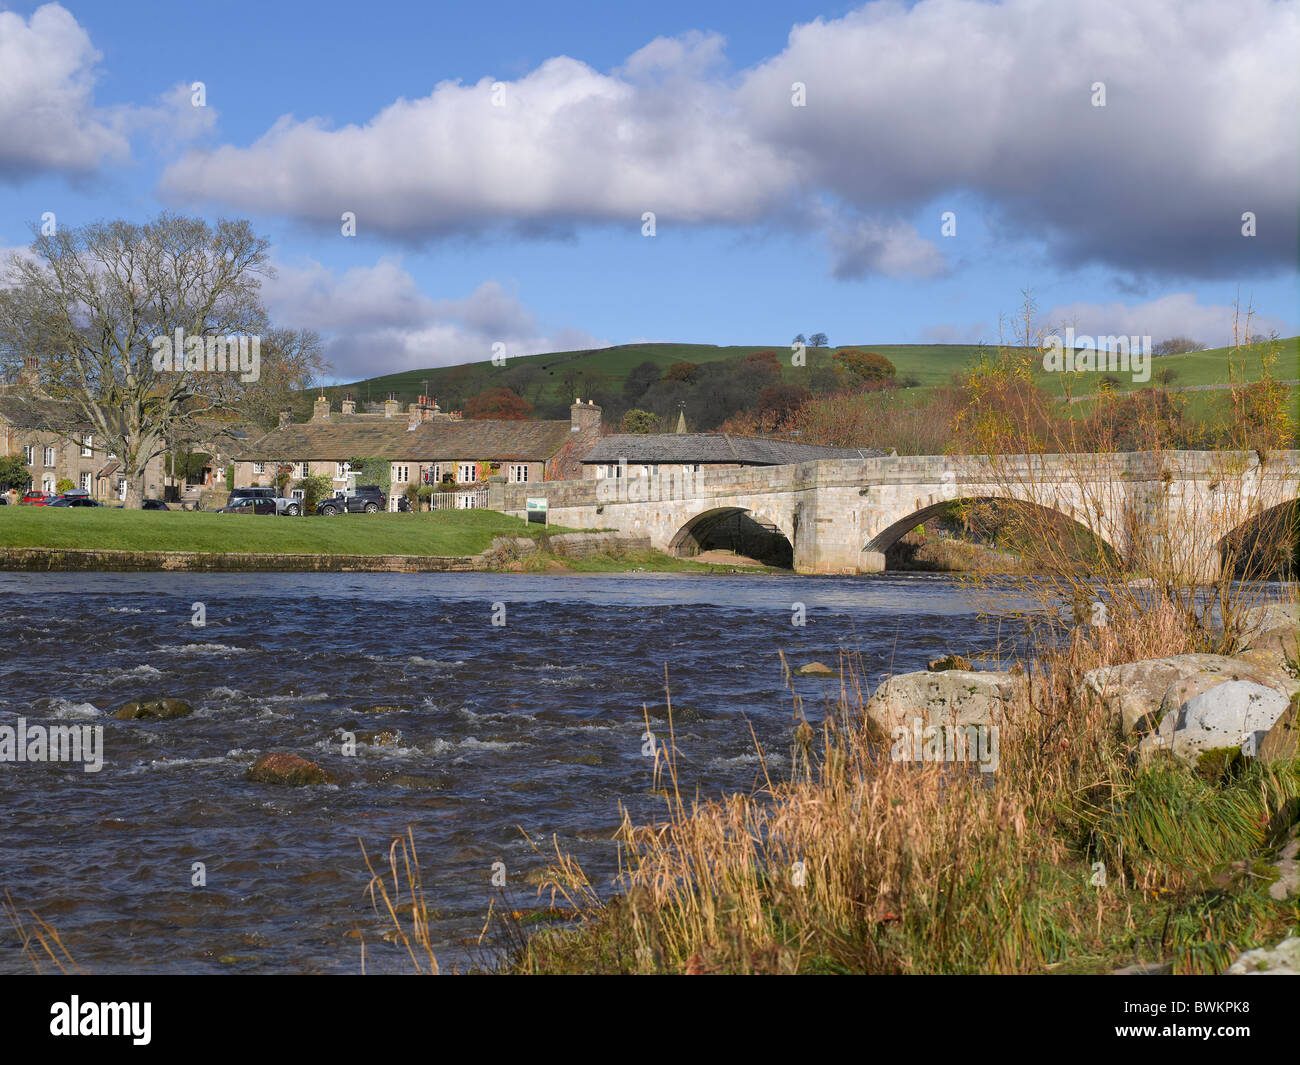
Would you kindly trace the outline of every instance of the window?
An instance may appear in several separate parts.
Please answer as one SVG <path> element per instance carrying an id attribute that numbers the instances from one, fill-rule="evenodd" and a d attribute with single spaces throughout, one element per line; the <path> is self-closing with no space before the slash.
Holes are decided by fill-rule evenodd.
<path id="1" fill-rule="evenodd" d="M 310 476 L 310 469 L 308 461 L 302 461 L 296 464 L 300 471 L 299 476 L 303 478 Z"/>
<path id="2" fill-rule="evenodd" d="M 458 466 L 457 483 L 473 483 L 476 479 L 476 463 L 460 463 Z"/>
<path id="3" fill-rule="evenodd" d="M 89 492 L 91 488 L 91 474 L 88 472 L 82 472 L 79 476 L 79 486 L 82 491 Z"/>
<path id="4" fill-rule="evenodd" d="M 49 445 L 43 448 L 43 458 L 44 466 L 52 468 L 55 464 L 55 449 Z"/>
<path id="5" fill-rule="evenodd" d="M 42 491 L 48 493 L 53 493 L 55 482 L 53 476 L 48 474 L 43 476 L 42 481 Z"/>
<path id="6" fill-rule="evenodd" d="M 291 492 L 291 497 L 297 500 L 305 500 L 305 490 L 301 489 L 293 489 Z"/>
<path id="7" fill-rule="evenodd" d="M 93 438 L 92 434 L 86 434 L 82 437 L 81 450 L 81 457 L 91 457 L 93 454 Z"/>
<path id="8" fill-rule="evenodd" d="M 252 464 L 253 474 L 256 475 L 264 475 L 266 471 L 266 462 L 255 462 Z"/>
<path id="9" fill-rule="evenodd" d="M 393 481 L 399 484 L 406 484 L 409 480 L 409 466 L 398 464 L 393 466 Z"/>
<path id="10" fill-rule="evenodd" d="M 336 471 L 335 480 L 346 480 L 351 471 L 350 463 L 345 461 L 343 462 L 336 462 Z"/>
<path id="11" fill-rule="evenodd" d="M 35 463 L 35 449 L 34 445 L 24 445 L 23 449 L 24 463 L 29 466 Z"/>
<path id="12" fill-rule="evenodd" d="M 529 469 L 527 464 L 512 464 L 509 469 L 509 481 L 513 483 L 525 483 L 529 481 L 528 472 Z"/>
<path id="13" fill-rule="evenodd" d="M 117 484 L 117 493 L 120 500 L 125 500 L 127 489 L 127 480 L 124 478 L 119 478 Z"/>

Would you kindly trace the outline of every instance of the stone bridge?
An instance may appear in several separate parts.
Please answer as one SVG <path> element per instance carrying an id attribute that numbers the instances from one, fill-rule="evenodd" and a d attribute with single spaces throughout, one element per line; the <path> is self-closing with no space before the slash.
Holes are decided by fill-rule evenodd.
<path id="1" fill-rule="evenodd" d="M 1111 547 L 1132 571 L 1174 571 L 1206 580 L 1218 577 L 1225 540 L 1260 518 L 1294 502 L 1300 489 L 1300 452 L 1180 452 L 1017 456 L 915 456 L 822 460 L 793 465 L 706 470 L 692 475 L 672 466 L 658 474 L 524 484 L 490 483 L 487 506 L 524 518 L 528 498 L 546 498 L 550 523 L 578 529 L 609 529 L 649 538 L 656 549 L 686 555 L 709 525 L 741 513 L 779 532 L 792 546 L 794 570 L 807 574 L 860 574 L 884 570 L 886 550 L 902 536 L 955 501 L 1007 499 L 1056 512 Z"/>

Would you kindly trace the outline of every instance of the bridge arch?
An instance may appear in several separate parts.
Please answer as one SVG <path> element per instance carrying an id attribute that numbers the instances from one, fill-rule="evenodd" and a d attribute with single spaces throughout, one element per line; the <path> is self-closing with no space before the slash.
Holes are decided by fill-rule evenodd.
<path id="1" fill-rule="evenodd" d="M 721 548 L 777 566 L 789 568 L 793 566 L 793 546 L 790 539 L 777 524 L 743 506 L 723 506 L 708 509 L 689 519 L 669 541 L 669 553 L 679 557 L 691 557 L 705 550 Z"/>
<path id="2" fill-rule="evenodd" d="M 1066 509 L 1011 496 L 981 494 L 941 500 L 917 508 L 880 530 L 867 541 L 862 550 L 864 561 L 860 569 L 864 572 L 885 570 L 885 556 L 905 535 L 931 519 L 941 516 L 955 504 L 997 503 L 1009 507 L 1026 508 L 1043 512 L 1063 530 L 1072 529 L 1082 533 L 1097 544 L 1099 548 L 1118 558 L 1122 554 L 1113 542 L 1078 520 L 1074 508 Z"/>
<path id="3" fill-rule="evenodd" d="M 1259 509 L 1228 532 L 1213 547 L 1224 577 L 1234 576 L 1259 578 L 1295 576 L 1300 570 L 1300 500 L 1292 499 Z"/>

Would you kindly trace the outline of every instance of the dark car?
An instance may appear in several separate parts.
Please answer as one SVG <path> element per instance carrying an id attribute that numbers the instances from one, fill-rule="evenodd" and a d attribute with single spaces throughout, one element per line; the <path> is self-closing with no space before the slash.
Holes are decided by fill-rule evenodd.
<path id="1" fill-rule="evenodd" d="M 216 513 L 220 514 L 225 513 L 257 515 L 264 514 L 273 515 L 277 513 L 277 506 L 274 499 L 263 499 L 243 498 L 230 505 L 218 509 Z"/>
<path id="2" fill-rule="evenodd" d="M 377 485 L 357 486 L 354 495 L 339 494 L 320 501 L 315 508 L 318 514 L 329 516 L 341 513 L 378 513 L 386 508 L 386 498 L 381 488 Z"/>
<path id="3" fill-rule="evenodd" d="M 161 500 L 153 499 L 143 499 L 141 509 L 148 510 L 161 510 L 168 511 L 170 508 L 167 503 Z"/>
<path id="4" fill-rule="evenodd" d="M 95 500 L 87 496 L 81 495 L 63 495 L 51 501 L 46 505 L 50 507 L 98 507 L 102 505 Z"/>

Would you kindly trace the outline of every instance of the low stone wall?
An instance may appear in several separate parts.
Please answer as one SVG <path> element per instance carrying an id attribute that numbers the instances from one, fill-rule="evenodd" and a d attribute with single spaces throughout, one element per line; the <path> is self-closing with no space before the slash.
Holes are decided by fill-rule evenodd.
<path id="1" fill-rule="evenodd" d="M 104 571 L 353 572 L 398 572 L 471 571 L 481 567 L 481 556 L 341 555 L 175 552 L 112 550 L 25 548 L 0 551 L 0 570 L 41 571 Z"/>
<path id="2" fill-rule="evenodd" d="M 649 537 L 628 536 L 615 532 L 602 532 L 557 534 L 548 537 L 546 543 L 550 552 L 558 557 L 584 558 L 603 553 L 615 554 L 652 551 L 652 546 Z M 541 547 L 541 541 L 525 537 L 495 537 L 489 554 L 520 556 L 536 552 Z"/>

